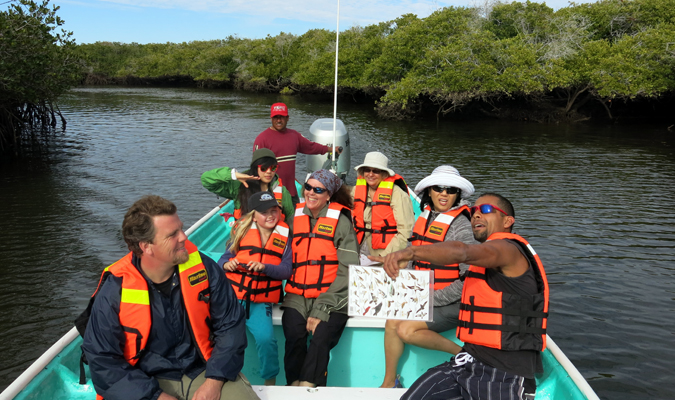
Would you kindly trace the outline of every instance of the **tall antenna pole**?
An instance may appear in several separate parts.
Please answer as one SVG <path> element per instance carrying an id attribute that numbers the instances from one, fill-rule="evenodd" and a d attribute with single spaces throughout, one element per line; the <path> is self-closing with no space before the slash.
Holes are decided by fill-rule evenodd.
<path id="1" fill-rule="evenodd" d="M 336 130 L 337 112 L 337 104 L 338 82 L 338 66 L 339 44 L 339 32 L 340 0 L 338 0 L 337 16 L 337 20 L 335 58 L 335 70 L 334 99 L 333 122 L 333 142 L 331 167 L 337 174 L 336 155 L 336 138 L 337 134 Z"/>

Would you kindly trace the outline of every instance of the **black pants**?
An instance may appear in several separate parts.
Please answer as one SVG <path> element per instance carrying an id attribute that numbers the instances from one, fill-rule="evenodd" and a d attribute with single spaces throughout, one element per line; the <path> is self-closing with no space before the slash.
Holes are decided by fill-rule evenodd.
<path id="1" fill-rule="evenodd" d="M 327 376 L 327 368 L 330 357 L 330 350 L 336 346 L 344 330 L 348 316 L 340 313 L 331 313 L 328 322 L 322 321 L 318 325 L 308 347 L 307 343 L 308 333 L 306 329 L 306 320 L 297 310 L 290 308 L 285 308 L 282 318 L 282 324 L 286 341 L 285 348 L 284 365 L 286 378 L 289 385 L 295 381 L 306 381 L 321 386 L 326 386 Z"/>

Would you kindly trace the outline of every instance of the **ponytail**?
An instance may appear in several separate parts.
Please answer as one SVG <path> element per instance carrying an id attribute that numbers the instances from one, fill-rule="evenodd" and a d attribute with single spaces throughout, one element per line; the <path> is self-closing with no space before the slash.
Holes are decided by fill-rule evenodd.
<path id="1" fill-rule="evenodd" d="M 240 217 L 235 224 L 229 241 L 227 242 L 227 246 L 230 252 L 236 255 L 239 250 L 239 245 L 241 241 L 244 237 L 252 225 L 254 217 L 255 210 L 253 210 Z"/>

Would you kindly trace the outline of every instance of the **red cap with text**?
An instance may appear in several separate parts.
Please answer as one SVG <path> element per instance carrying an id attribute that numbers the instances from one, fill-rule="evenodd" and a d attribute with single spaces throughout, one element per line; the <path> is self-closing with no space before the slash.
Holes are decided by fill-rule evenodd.
<path id="1" fill-rule="evenodd" d="M 287 107 L 284 103 L 276 103 L 271 106 L 271 113 L 270 117 L 278 116 L 279 115 L 284 116 L 288 116 L 288 112 Z"/>

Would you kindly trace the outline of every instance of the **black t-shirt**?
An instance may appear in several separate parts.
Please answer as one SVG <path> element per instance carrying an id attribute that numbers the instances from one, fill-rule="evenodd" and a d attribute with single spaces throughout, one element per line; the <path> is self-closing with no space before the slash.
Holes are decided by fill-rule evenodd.
<path id="1" fill-rule="evenodd" d="M 171 291 L 173 282 L 173 278 L 175 274 L 175 271 L 174 274 L 165 281 L 161 283 L 153 283 L 153 285 L 159 292 L 168 297 L 171 295 Z"/>
<path id="2" fill-rule="evenodd" d="M 469 343 L 465 343 L 464 350 L 482 362 L 500 370 L 521 376 L 526 377 L 525 388 L 527 393 L 529 388 L 535 389 L 534 374 L 543 371 L 541 352 L 532 350 L 507 351 Z M 507 240 L 514 244 L 525 257 L 530 265 L 526 273 L 518 277 L 507 277 L 496 269 L 486 269 L 486 282 L 493 290 L 503 292 L 528 296 L 538 293 L 538 287 L 534 271 L 535 266 L 531 264 L 522 246 L 517 241 Z"/>

